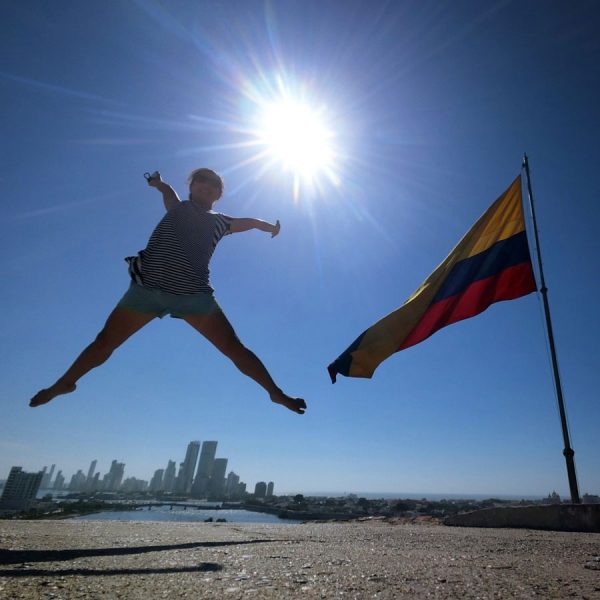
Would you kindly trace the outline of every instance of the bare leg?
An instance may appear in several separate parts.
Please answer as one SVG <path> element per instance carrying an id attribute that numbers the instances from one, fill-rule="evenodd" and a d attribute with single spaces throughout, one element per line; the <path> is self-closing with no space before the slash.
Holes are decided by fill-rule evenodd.
<path id="1" fill-rule="evenodd" d="M 208 316 L 194 315 L 184 316 L 184 320 L 203 335 L 224 354 L 231 359 L 241 372 L 254 380 L 266 390 L 272 401 L 285 407 L 299 414 L 304 414 L 306 407 L 305 401 L 300 398 L 294 398 L 287 395 L 278 387 L 261 361 L 254 353 L 243 345 L 223 312 L 219 311 Z"/>
<path id="2" fill-rule="evenodd" d="M 136 312 L 125 308 L 115 308 L 108 318 L 104 327 L 93 342 L 84 350 L 65 373 L 51 386 L 38 392 L 31 400 L 29 405 L 34 408 L 50 401 L 56 396 L 73 392 L 76 388 L 77 381 L 89 371 L 105 362 L 113 352 L 117 348 L 133 334 L 153 319 L 156 315 Z"/>

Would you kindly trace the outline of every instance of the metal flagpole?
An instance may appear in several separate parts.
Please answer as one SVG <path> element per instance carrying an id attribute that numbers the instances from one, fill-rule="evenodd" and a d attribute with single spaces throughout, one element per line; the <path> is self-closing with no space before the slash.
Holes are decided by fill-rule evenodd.
<path id="1" fill-rule="evenodd" d="M 523 164 L 526 174 L 528 194 L 533 224 L 541 286 L 540 290 L 543 302 L 548 337 L 550 348 L 554 380 L 559 408 L 564 444 L 563 453 L 565 457 L 569 484 L 572 503 L 579 505 L 580 501 L 574 459 L 574 450 L 570 447 L 570 442 L 565 408 L 559 372 L 550 312 L 542 264 L 539 239 L 532 192 L 528 158 L 524 153 Z"/>

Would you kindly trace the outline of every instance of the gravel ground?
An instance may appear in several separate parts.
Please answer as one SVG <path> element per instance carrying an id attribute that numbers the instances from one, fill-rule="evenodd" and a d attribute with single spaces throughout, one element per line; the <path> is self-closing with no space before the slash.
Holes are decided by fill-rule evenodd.
<path id="1" fill-rule="evenodd" d="M 0 599 L 57 599 L 202 599 L 371 598 L 600 598 L 600 534 L 567 533 L 526 530 L 457 528 L 422 524 L 392 524 L 380 521 L 345 523 L 311 523 L 299 525 L 273 525 L 92 521 L 0 521 Z"/>

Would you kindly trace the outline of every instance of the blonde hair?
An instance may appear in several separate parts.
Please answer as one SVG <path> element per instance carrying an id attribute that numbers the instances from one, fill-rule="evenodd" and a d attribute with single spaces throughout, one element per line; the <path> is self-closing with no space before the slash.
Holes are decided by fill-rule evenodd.
<path id="1" fill-rule="evenodd" d="M 214 182 L 216 186 L 218 186 L 220 190 L 219 199 L 222 195 L 224 190 L 224 183 L 222 177 L 212 170 L 208 168 L 198 168 L 191 172 L 187 179 L 188 186 L 191 186 L 192 182 L 198 177 L 204 177 Z"/>

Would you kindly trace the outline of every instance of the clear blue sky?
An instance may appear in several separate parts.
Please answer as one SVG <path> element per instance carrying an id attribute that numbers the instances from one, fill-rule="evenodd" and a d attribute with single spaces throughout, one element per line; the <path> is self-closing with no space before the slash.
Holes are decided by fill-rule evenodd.
<path id="1" fill-rule="evenodd" d="M 334 491 L 520 494 L 568 493 L 561 434 L 538 295 L 497 304 L 480 316 L 451 326 L 383 363 L 372 380 L 340 378 L 332 387 L 325 367 L 364 329 L 404 302 L 519 172 L 523 151 L 530 157 L 545 268 L 581 493 L 600 493 L 599 317 L 600 193 L 598 96 L 600 89 L 600 7 L 597 2 L 419 2 L 213 1 L 49 2 L 4 3 L 0 49 L 2 232 L 0 260 L 4 307 L 0 315 L 0 479 L 16 464 L 33 471 L 54 462 L 68 476 L 94 459 L 105 473 L 113 458 L 126 462 L 126 476 L 148 478 L 169 459 L 182 461 L 189 440 L 219 440 L 219 454 L 249 483 L 274 480 L 278 492 Z M 244 377 L 185 323 L 171 319 L 153 322 L 118 351 L 107 364 L 80 381 L 78 392 L 34 410 L 26 406 L 33 393 L 53 382 L 95 335 L 129 283 L 123 258 L 142 249 L 163 212 L 160 196 L 145 185 L 142 172 L 157 169 L 185 197 L 187 172 L 198 166 L 210 166 L 225 175 L 227 192 L 216 209 L 231 215 L 282 221 L 281 235 L 274 239 L 255 231 L 223 239 L 211 267 L 216 296 L 244 342 L 262 358 L 281 387 L 309 402 L 302 418 L 270 403 L 260 388 Z M 278 78 L 308 101 L 325 107 L 338 151 L 338 186 L 323 178 L 293 201 L 291 174 L 252 158 L 257 149 L 243 144 L 257 109 L 248 90 L 271 90 Z"/>

